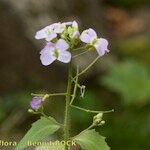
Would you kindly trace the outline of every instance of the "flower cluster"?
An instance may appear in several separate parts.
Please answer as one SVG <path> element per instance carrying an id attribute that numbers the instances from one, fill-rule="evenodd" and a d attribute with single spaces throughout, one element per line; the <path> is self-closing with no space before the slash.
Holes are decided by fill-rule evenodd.
<path id="1" fill-rule="evenodd" d="M 74 48 L 78 47 L 79 44 L 80 46 L 82 41 L 84 43 L 87 45 L 85 46 L 88 50 L 88 48 L 92 48 L 96 49 L 99 55 L 102 56 L 107 52 L 108 52 L 107 45 L 108 47 L 108 42 L 106 39 L 102 38 L 98 38 L 96 32 L 92 29 L 91 28 L 84 31 L 80 34 L 78 26 L 78 24 L 76 21 L 72 21 L 74 22 L 56 23 L 52 24 L 36 32 L 35 38 L 38 39 L 44 39 L 46 40 L 46 44 L 44 48 L 41 50 L 40 55 L 40 59 L 43 65 L 45 66 L 49 65 L 55 61 L 56 60 L 60 61 L 64 63 L 69 63 L 72 57 L 71 51 L 72 52 Z"/>

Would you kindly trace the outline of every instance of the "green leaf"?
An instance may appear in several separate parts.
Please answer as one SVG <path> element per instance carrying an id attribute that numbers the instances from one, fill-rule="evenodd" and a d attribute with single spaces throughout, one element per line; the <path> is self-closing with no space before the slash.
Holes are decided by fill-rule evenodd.
<path id="1" fill-rule="evenodd" d="M 84 132 L 84 131 L 82 132 L 73 139 L 77 143 L 81 146 L 83 150 L 110 150 L 110 149 L 106 142 L 105 141 L 105 137 L 102 136 L 97 132 L 93 129 L 94 130 L 88 130 Z"/>
<path id="2" fill-rule="evenodd" d="M 61 127 L 57 124 L 55 119 L 51 117 L 47 118 L 43 117 L 42 116 L 39 120 L 34 123 L 33 124 L 31 128 L 19 143 L 16 148 L 15 150 L 22 150 L 28 146 L 28 141 L 33 142 L 39 141 L 45 139 L 47 137 L 51 134 L 52 134 L 60 128 Z"/>
<path id="3" fill-rule="evenodd" d="M 64 146 L 59 144 L 60 145 L 55 145 L 43 146 L 39 146 L 34 149 L 37 150 L 64 150 Z"/>

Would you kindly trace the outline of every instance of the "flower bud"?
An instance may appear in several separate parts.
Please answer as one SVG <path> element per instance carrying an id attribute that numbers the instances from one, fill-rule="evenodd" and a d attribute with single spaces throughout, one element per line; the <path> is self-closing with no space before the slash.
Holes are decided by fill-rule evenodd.
<path id="1" fill-rule="evenodd" d="M 29 114 L 30 113 L 31 113 L 35 112 L 31 109 L 28 109 Z"/>
<path id="2" fill-rule="evenodd" d="M 97 120 L 102 120 L 103 116 L 103 113 L 98 113 L 98 114 L 94 116 L 94 120 L 99 119 Z"/>
<path id="3" fill-rule="evenodd" d="M 39 97 L 35 96 L 37 97 L 33 97 L 30 103 L 31 108 L 34 110 L 38 110 L 42 105 L 42 99 L 43 98 Z"/>
<path id="4" fill-rule="evenodd" d="M 99 125 L 104 125 L 106 123 L 104 122 L 106 121 L 102 120 Z"/>
<path id="5" fill-rule="evenodd" d="M 97 126 L 102 125 L 100 124 L 105 122 L 102 120 L 103 114 L 104 113 L 100 113 L 98 114 L 95 116 L 94 116 L 93 120 L 93 124 L 95 124 Z"/>

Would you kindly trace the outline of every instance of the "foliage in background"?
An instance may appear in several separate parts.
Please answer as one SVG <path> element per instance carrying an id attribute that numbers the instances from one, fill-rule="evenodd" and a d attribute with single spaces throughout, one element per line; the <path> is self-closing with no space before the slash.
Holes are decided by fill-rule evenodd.
<path id="1" fill-rule="evenodd" d="M 18 92 L 4 96 L 5 97 L 1 97 L 0 102 L 0 122 L 4 120 L 2 119 L 6 119 L 4 118 L 8 116 L 8 113 L 9 115 L 12 111 L 16 110 L 20 110 L 21 109 L 22 111 L 26 111 L 26 108 L 27 110 L 29 104 L 29 100 L 31 96 L 28 93 L 30 92 L 23 91 L 25 92 L 21 91 L 19 92 Z"/>
<path id="2" fill-rule="evenodd" d="M 111 69 L 107 75 L 100 79 L 100 82 L 104 83 L 102 84 L 104 85 L 113 91 L 118 93 L 121 97 L 123 101 L 123 103 L 127 105 L 130 104 L 144 104 L 150 101 L 150 74 L 148 69 L 142 64 L 132 60 L 127 60 L 127 61 L 116 64 L 111 66 Z"/>
<path id="3" fill-rule="evenodd" d="M 114 118 L 107 118 L 107 120 L 111 119 L 111 121 L 107 124 L 106 125 L 102 131 L 103 132 L 107 135 L 108 135 L 109 142 L 113 145 L 112 149 L 119 149 L 126 150 L 126 149 L 131 150 L 136 150 L 147 149 L 150 145 L 148 141 L 147 140 L 150 136 L 150 121 L 149 117 L 150 113 L 149 109 L 150 103 L 150 76 L 148 68 L 145 65 L 134 60 L 128 60 L 115 64 L 111 66 L 109 71 L 101 78 L 99 80 L 100 85 L 104 85 L 110 92 L 110 97 L 112 97 L 113 101 L 117 102 L 117 103 L 119 107 L 116 107 L 115 111 Z M 120 97 L 116 97 L 116 95 L 114 95 L 114 91 L 118 96 Z M 111 123 L 111 126 L 107 125 Z M 122 145 L 126 145 L 123 148 Z M 115 141 L 114 138 L 114 134 L 115 136 Z"/>

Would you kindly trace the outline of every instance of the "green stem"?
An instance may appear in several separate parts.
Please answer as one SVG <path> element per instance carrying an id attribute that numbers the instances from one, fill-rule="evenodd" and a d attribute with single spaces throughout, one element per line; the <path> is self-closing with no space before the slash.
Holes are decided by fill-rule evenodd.
<path id="1" fill-rule="evenodd" d="M 92 50 L 90 49 L 87 50 L 83 52 L 73 56 L 73 58 L 75 58 L 88 52 Z"/>
<path id="2" fill-rule="evenodd" d="M 73 93 L 70 104 L 72 104 L 75 98 L 77 90 L 78 84 L 78 79 L 79 67 L 77 65 L 76 78 L 76 79 L 74 83 L 74 89 Z"/>
<path id="3" fill-rule="evenodd" d="M 65 111 L 64 126 L 64 139 L 66 143 L 69 139 L 69 135 L 70 121 L 70 106 L 71 92 L 71 85 L 72 81 L 71 83 L 72 77 L 72 62 L 69 63 L 68 74 L 68 82 L 67 86 L 66 101 Z M 65 150 L 68 150 L 69 148 L 67 144 L 65 144 Z"/>
<path id="4" fill-rule="evenodd" d="M 49 97 L 56 96 L 66 96 L 66 93 L 58 93 L 48 94 L 39 94 L 31 93 L 32 96 L 37 96 L 44 97 L 46 95 Z"/>
<path id="5" fill-rule="evenodd" d="M 82 131 L 82 133 L 87 131 L 93 128 L 94 127 L 96 126 L 93 124 L 90 125 L 90 126 Z"/>
<path id="6" fill-rule="evenodd" d="M 97 61 L 100 57 L 101 56 L 97 56 L 94 60 L 95 61 L 93 61 L 82 71 L 77 75 L 80 76 L 83 74 L 93 66 Z M 76 78 L 76 77 L 77 76 L 73 77 Z"/>
<path id="7" fill-rule="evenodd" d="M 107 113 L 114 112 L 114 110 L 113 109 L 108 111 L 96 111 L 83 108 L 73 105 L 70 105 L 71 107 L 85 112 L 90 113 Z"/>
<path id="8" fill-rule="evenodd" d="M 84 46 L 82 47 L 80 47 L 72 50 L 75 51 L 83 50 L 87 47 Z"/>
<path id="9" fill-rule="evenodd" d="M 78 88 L 82 88 L 83 85 L 81 85 L 75 81 L 78 80 L 76 78 L 78 78 L 76 74 L 75 78 L 73 78 L 72 77 L 72 82 L 74 82 Z"/>

